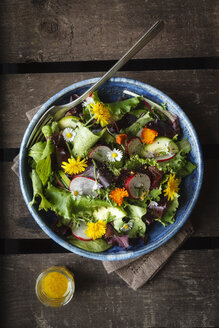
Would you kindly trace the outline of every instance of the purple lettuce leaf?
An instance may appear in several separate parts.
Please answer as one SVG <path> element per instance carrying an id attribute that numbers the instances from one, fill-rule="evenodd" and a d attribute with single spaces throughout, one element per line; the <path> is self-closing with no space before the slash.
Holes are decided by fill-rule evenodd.
<path id="1" fill-rule="evenodd" d="M 152 129 L 158 132 L 159 136 L 162 136 L 167 137 L 172 139 L 177 133 L 177 131 L 169 122 L 157 119 L 153 121 L 152 121 L 147 124 L 147 127 L 150 129 Z"/>

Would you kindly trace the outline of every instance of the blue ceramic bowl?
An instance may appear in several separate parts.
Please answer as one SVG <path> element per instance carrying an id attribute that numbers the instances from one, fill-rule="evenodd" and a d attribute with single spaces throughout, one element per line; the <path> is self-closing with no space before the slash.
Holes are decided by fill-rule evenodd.
<path id="1" fill-rule="evenodd" d="M 201 187 L 203 172 L 203 167 L 202 154 L 196 133 L 190 121 L 183 111 L 175 102 L 162 92 L 155 88 L 147 84 L 130 79 L 116 77 L 112 78 L 99 89 L 99 94 L 101 99 L 106 102 L 112 102 L 117 100 L 122 95 L 124 88 L 133 92 L 144 96 L 158 103 L 167 103 L 167 108 L 172 112 L 178 115 L 180 123 L 182 129 L 183 137 L 188 138 L 191 144 L 190 160 L 197 165 L 197 169 L 189 176 L 185 178 L 181 190 L 180 205 L 176 217 L 175 223 L 164 228 L 160 223 L 156 222 L 150 227 L 149 242 L 144 246 L 142 245 L 125 251 L 116 247 L 112 248 L 107 251 L 99 253 L 94 253 L 83 250 L 72 245 L 66 240 L 57 235 L 51 230 L 47 214 L 42 211 L 38 211 L 35 206 L 30 207 L 29 203 L 32 198 L 32 187 L 29 175 L 29 170 L 27 162 L 27 152 L 26 145 L 32 130 L 40 117 L 47 109 L 53 105 L 58 105 L 63 104 L 69 101 L 69 97 L 72 93 L 76 93 L 80 95 L 86 91 L 90 86 L 98 80 L 98 78 L 82 81 L 69 86 L 50 98 L 38 111 L 30 123 L 24 135 L 20 150 L 19 164 L 20 184 L 24 199 L 29 210 L 35 220 L 48 236 L 49 236 L 56 242 L 68 250 L 82 256 L 94 259 L 107 261 L 122 260 L 133 258 L 150 252 L 167 242 L 170 238 L 174 236 L 188 218 L 197 200 Z"/>

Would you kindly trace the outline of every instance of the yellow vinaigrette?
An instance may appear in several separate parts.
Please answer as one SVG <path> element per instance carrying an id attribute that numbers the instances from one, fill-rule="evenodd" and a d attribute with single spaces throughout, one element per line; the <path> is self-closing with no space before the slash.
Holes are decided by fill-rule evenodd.
<path id="1" fill-rule="evenodd" d="M 43 289 L 46 295 L 50 298 L 61 298 L 66 294 L 68 287 L 68 278 L 63 274 L 59 272 L 49 272 L 43 279 Z"/>
<path id="2" fill-rule="evenodd" d="M 62 306 L 68 303 L 72 298 L 74 294 L 75 288 L 74 277 L 72 273 L 65 267 L 58 266 L 54 266 L 47 269 L 39 275 L 36 281 L 36 286 L 35 288 L 37 297 L 41 303 L 47 306 L 56 307 Z"/>

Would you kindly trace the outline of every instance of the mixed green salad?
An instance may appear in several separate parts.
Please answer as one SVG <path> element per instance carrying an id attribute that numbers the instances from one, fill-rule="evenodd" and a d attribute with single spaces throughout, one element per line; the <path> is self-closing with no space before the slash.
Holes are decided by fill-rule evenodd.
<path id="1" fill-rule="evenodd" d="M 120 99 L 116 102 L 110 103 L 103 103 L 96 92 L 91 95 L 80 105 L 69 110 L 63 118 L 48 125 L 43 126 L 42 131 L 46 140 L 35 143 L 29 150 L 28 157 L 33 189 L 33 198 L 29 205 L 37 205 L 39 210 L 51 212 L 56 219 L 51 226 L 54 231 L 65 238 L 72 244 L 87 251 L 96 252 L 104 251 L 112 247 L 116 250 L 129 249 L 136 246 L 145 245 L 150 237 L 148 233 L 148 227 L 156 221 L 165 226 L 174 223 L 176 212 L 179 204 L 180 186 L 182 178 L 192 173 L 196 166 L 187 159 L 191 148 L 189 141 L 181 138 L 178 117 L 167 109 L 165 104 L 158 104 L 141 96 Z M 75 94 L 70 99 L 77 98 Z"/>

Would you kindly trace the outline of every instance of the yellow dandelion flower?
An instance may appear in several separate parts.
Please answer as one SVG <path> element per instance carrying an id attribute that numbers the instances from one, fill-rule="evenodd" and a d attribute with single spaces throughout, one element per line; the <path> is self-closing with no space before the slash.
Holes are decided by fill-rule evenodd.
<path id="1" fill-rule="evenodd" d="M 96 223 L 92 222 L 87 223 L 87 227 L 88 227 L 85 231 L 85 232 L 87 236 L 94 240 L 98 238 L 100 238 L 105 234 L 107 225 L 106 222 L 107 221 L 103 221 L 99 220 L 100 221 L 94 222 Z"/>
<path id="2" fill-rule="evenodd" d="M 96 104 L 95 103 L 91 103 L 90 105 L 91 111 L 95 116 L 94 117 L 97 121 L 97 123 L 100 123 L 102 127 L 107 126 L 105 125 L 109 124 L 111 117 L 111 115 L 108 107 L 101 102 L 100 102 Z"/>
<path id="3" fill-rule="evenodd" d="M 175 179 L 175 173 L 174 175 L 170 174 L 169 181 L 168 179 L 167 187 L 164 191 L 164 196 L 168 196 L 168 200 L 173 200 L 174 197 L 176 197 L 179 190 L 178 185 L 179 187 L 179 179 Z"/>
<path id="4" fill-rule="evenodd" d="M 73 158 L 70 158 L 69 157 L 68 162 L 62 162 L 62 164 L 61 166 L 67 174 L 72 175 L 74 174 L 75 175 L 80 173 L 84 171 L 87 166 L 87 162 L 86 159 L 81 160 L 80 157 L 77 157 L 77 159 Z"/>
<path id="5" fill-rule="evenodd" d="M 123 199 L 124 197 L 128 197 L 129 195 L 127 190 L 123 187 L 124 188 L 116 188 L 110 193 L 110 197 L 114 202 L 120 206 L 122 205 Z"/>

